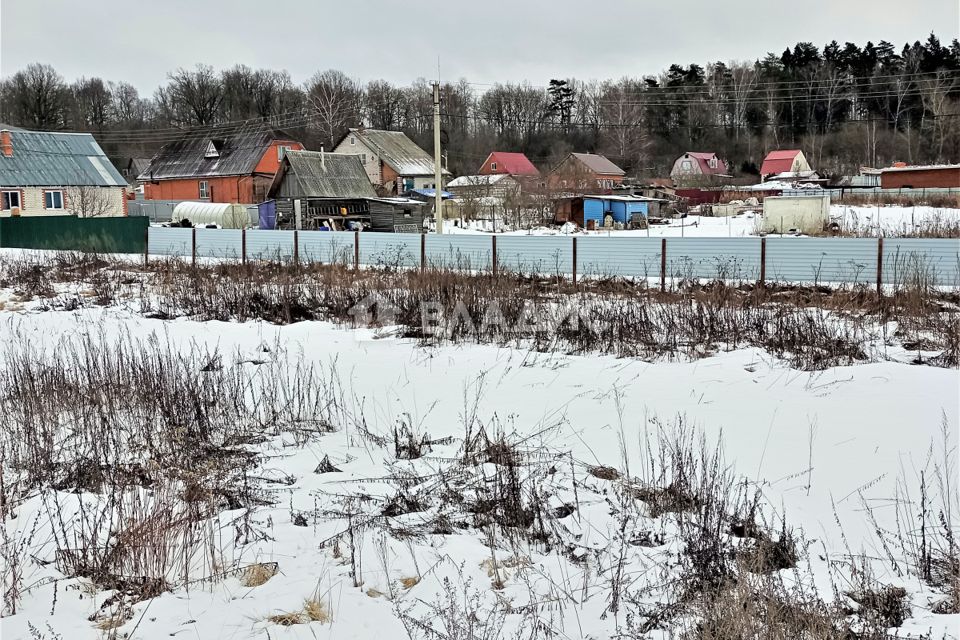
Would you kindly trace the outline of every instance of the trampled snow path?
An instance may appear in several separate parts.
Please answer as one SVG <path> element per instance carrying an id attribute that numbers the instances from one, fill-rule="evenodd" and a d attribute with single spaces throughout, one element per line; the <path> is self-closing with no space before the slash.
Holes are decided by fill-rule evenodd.
<path id="1" fill-rule="evenodd" d="M 769 501 L 784 508 L 789 523 L 805 530 L 816 580 L 829 587 L 821 555 L 840 556 L 846 553 L 835 518 L 839 518 L 853 551 L 880 557 L 863 504 L 872 504 L 881 526 L 893 522 L 889 501 L 898 475 L 911 476 L 923 463 L 931 444 L 940 441 L 943 418 L 955 438 L 960 424 L 960 376 L 956 370 L 883 362 L 809 373 L 792 370 L 758 350 L 740 350 L 691 362 L 655 364 L 603 356 L 554 356 L 476 345 L 424 348 L 365 330 L 350 331 L 315 321 L 280 327 L 266 324 L 150 320 L 113 308 L 69 312 L 0 313 L 0 349 L 8 349 L 13 338 L 47 346 L 92 332 L 145 338 L 154 332 L 185 349 L 191 342 L 217 348 L 227 358 L 263 355 L 261 345 L 271 345 L 271 353 L 300 352 L 308 359 L 328 364 L 332 359 L 383 433 L 405 412 L 433 438 L 462 435 L 463 404 L 482 373 L 485 380 L 480 419 L 498 418 L 520 432 L 535 433 L 547 425 L 559 425 L 541 446 L 571 450 L 577 459 L 620 467 L 622 436 L 631 462 L 638 464 L 644 425 L 653 415 L 669 420 L 681 413 L 704 429 L 708 441 L 722 438 L 727 456 L 740 474 L 761 484 Z M 244 562 L 277 561 L 281 573 L 259 588 L 245 588 L 234 578 L 168 594 L 136 606 L 134 619 L 119 630 L 146 640 L 168 638 L 284 638 L 405 638 L 387 597 L 393 582 L 416 571 L 410 555 L 392 549 L 389 580 L 371 550 L 365 560 L 363 589 L 353 588 L 341 558 L 318 542 L 334 532 L 331 525 L 292 526 L 290 510 L 313 511 L 317 492 L 384 472 L 383 460 L 342 431 L 303 448 L 278 448 L 269 466 L 295 479 L 277 505 L 259 510 L 254 519 L 271 537 L 243 551 Z M 104 637 L 87 619 L 109 594 L 87 594 L 74 579 L 42 585 L 53 569 L 35 566 L 26 584 L 39 584 L 26 593 L 18 615 L 2 619 L 3 640 L 30 639 L 29 623 L 52 638 L 50 630 L 69 640 Z M 435 539 L 415 552 L 423 580 L 402 593 L 411 603 L 432 601 L 444 588 L 442 577 L 457 574 L 457 564 L 489 596 L 489 578 L 482 565 L 490 553 L 474 536 L 454 535 Z M 563 614 L 563 637 L 608 637 L 612 622 L 599 620 L 606 602 L 589 599 Z M 332 622 L 284 627 L 264 623 L 265 616 L 301 607 L 304 598 L 319 590 L 331 607 Z M 900 632 L 955 634 L 960 616 L 936 616 L 915 608 L 915 616 Z M 34 499 L 24 504 L 6 529 L 22 534 L 41 505 Z M 555 555 L 530 558 L 543 571 L 558 579 L 567 568 Z M 343 471 L 335 480 L 312 472 L 325 454 Z M 915 581 L 903 579 L 916 603 L 925 603 L 928 593 Z M 596 526 L 608 526 L 598 508 Z M 812 449 L 808 448 L 811 425 L 816 428 Z M 601 540 L 610 531 L 595 531 L 592 535 Z"/>

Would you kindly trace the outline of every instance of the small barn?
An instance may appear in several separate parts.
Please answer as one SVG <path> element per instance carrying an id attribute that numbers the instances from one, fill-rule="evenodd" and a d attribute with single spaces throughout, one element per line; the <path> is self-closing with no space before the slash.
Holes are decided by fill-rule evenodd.
<path id="1" fill-rule="evenodd" d="M 558 199 L 555 208 L 555 222 L 561 224 L 570 221 L 583 228 L 599 228 L 605 226 L 607 222 L 618 223 L 628 226 L 636 222 L 638 217 L 644 219 L 651 215 L 655 216 L 659 215 L 660 200 L 637 196 L 623 196 L 597 195 Z"/>
<path id="2" fill-rule="evenodd" d="M 776 179 L 780 180 L 787 179 L 792 175 L 798 175 L 812 170 L 802 151 L 798 149 L 791 150 L 776 150 L 769 152 L 763 161 L 760 172 L 764 180 Z"/>
<path id="3" fill-rule="evenodd" d="M 422 205 L 415 201 L 403 198 L 379 198 L 366 174 L 360 158 L 356 155 L 305 151 L 290 151 L 285 154 L 270 190 L 270 196 L 275 200 L 277 228 L 326 229 L 345 229 L 361 225 L 375 231 L 422 230 L 423 220 Z"/>
<path id="4" fill-rule="evenodd" d="M 880 173 L 880 186 L 885 189 L 916 188 L 960 188 L 960 163 L 950 165 L 910 166 L 897 166 L 882 169 Z"/>

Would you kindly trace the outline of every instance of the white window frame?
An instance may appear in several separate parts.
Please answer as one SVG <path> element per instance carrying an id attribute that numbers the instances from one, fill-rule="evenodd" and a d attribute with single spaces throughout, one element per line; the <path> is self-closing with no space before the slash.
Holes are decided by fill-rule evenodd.
<path id="1" fill-rule="evenodd" d="M 497 163 L 495 162 L 491 162 L 490 165 L 490 170 L 492 171 L 496 171 L 497 169 Z"/>
<path id="2" fill-rule="evenodd" d="M 3 190 L 2 195 L 6 200 L 6 206 L 1 210 L 6 211 L 12 211 L 13 208 L 22 209 L 21 194 L 19 190 Z M 17 202 L 16 206 L 13 205 L 10 200 L 11 194 L 15 194 Z M 0 206 L 2 206 L 3 202 L 0 202 Z"/>
<path id="3" fill-rule="evenodd" d="M 62 190 L 44 190 L 44 199 L 45 209 L 50 210 L 64 210 L 64 195 Z M 59 194 L 59 206 L 54 206 L 54 201 L 53 194 Z"/>
<path id="4" fill-rule="evenodd" d="M 291 146 L 282 145 L 278 145 L 277 149 L 278 157 L 278 161 L 282 161 L 283 157 L 286 152 L 291 150 Z"/>
<path id="5" fill-rule="evenodd" d="M 207 180 L 199 180 L 198 184 L 199 198 L 209 198 L 209 185 Z"/>
<path id="6" fill-rule="evenodd" d="M 718 162 L 716 158 L 712 158 L 708 159 L 708 167 L 712 169 L 716 169 L 718 166 Z"/>
<path id="7" fill-rule="evenodd" d="M 367 156 L 365 153 L 361 153 L 363 154 L 360 154 L 362 164 L 366 165 L 367 163 Z"/>
<path id="8" fill-rule="evenodd" d="M 690 172 L 692 169 L 692 162 L 689 160 L 684 159 L 681 163 L 681 170 L 685 172 Z"/>

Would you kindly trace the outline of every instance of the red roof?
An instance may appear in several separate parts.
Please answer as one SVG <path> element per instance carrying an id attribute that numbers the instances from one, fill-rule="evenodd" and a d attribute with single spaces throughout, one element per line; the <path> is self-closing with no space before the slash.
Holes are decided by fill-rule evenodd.
<path id="1" fill-rule="evenodd" d="M 523 153 L 509 152 L 492 152 L 484 162 L 479 171 L 480 175 L 493 174 L 504 174 L 524 176 L 539 176 L 540 172 Z M 496 170 L 491 170 L 489 166 L 491 162 L 496 162 L 497 166 Z"/>
<path id="2" fill-rule="evenodd" d="M 724 174 L 727 170 L 727 166 L 715 153 L 701 152 L 688 152 L 684 155 L 696 159 L 700 167 L 702 174 L 708 175 L 715 174 L 719 175 Z M 710 167 L 710 160 L 716 160 L 716 166 Z"/>
<path id="3" fill-rule="evenodd" d="M 780 174 L 792 171 L 793 162 L 797 155 L 802 152 L 799 150 L 776 150 L 769 153 L 764 160 L 760 171 L 761 175 Z"/>

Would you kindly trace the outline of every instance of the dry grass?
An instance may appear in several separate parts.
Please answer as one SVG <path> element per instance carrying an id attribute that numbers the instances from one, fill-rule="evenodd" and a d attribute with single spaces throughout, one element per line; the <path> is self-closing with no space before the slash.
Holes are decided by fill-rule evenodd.
<path id="1" fill-rule="evenodd" d="M 273 577 L 278 573 L 278 567 L 277 563 L 256 563 L 246 568 L 243 575 L 241 583 L 244 587 L 257 587 L 267 583 Z"/>
<path id="2" fill-rule="evenodd" d="M 323 624 L 328 623 L 333 619 L 326 603 L 315 597 L 304 599 L 302 609 L 298 611 L 278 613 L 267 617 L 267 621 L 280 626 L 291 626 L 316 622 Z"/>

